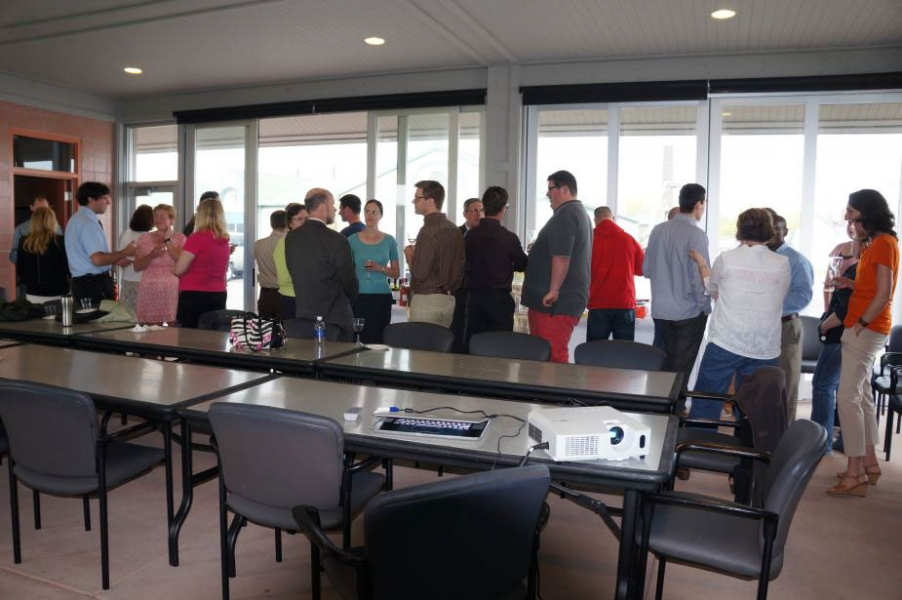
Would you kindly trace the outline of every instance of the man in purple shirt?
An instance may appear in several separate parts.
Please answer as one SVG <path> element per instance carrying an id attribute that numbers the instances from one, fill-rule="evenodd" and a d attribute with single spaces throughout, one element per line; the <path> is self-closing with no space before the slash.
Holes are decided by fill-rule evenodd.
<path id="1" fill-rule="evenodd" d="M 466 258 L 466 279 L 469 291 L 466 313 L 465 339 L 468 346 L 470 337 L 475 334 L 488 331 L 513 331 L 515 303 L 510 293 L 514 271 L 525 271 L 527 259 L 518 236 L 500 224 L 508 207 L 508 193 L 503 187 L 491 186 L 483 193 L 482 202 L 486 216 L 481 219 L 478 226 L 470 229 L 464 239 Z"/>

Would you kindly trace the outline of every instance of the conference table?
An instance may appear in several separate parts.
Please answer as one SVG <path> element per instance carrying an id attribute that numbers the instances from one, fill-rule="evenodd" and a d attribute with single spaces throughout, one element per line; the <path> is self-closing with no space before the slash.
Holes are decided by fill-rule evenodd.
<path id="1" fill-rule="evenodd" d="M 591 366 L 411 350 L 396 348 L 369 350 L 327 358 L 317 363 L 317 371 L 325 378 L 372 382 L 378 385 L 397 386 L 411 386 L 452 393 L 467 393 L 511 399 L 569 404 L 608 404 L 622 410 L 673 413 L 678 403 L 682 385 L 682 376 L 677 373 L 607 368 Z"/>
<path id="2" fill-rule="evenodd" d="M 249 350 L 239 350 L 232 348 L 228 332 L 171 327 L 143 330 L 131 327 L 112 331 L 85 332 L 76 336 L 73 343 L 80 348 L 112 352 L 129 352 L 178 358 L 220 366 L 255 370 L 276 370 L 287 374 L 313 376 L 315 362 L 328 357 L 338 357 L 357 352 L 361 349 L 353 343 L 328 342 L 318 347 L 313 340 L 289 338 L 284 348 L 256 352 Z"/>
<path id="3" fill-rule="evenodd" d="M 207 412 L 213 401 L 270 406 L 330 417 L 344 426 L 346 450 L 389 458 L 401 458 L 483 470 L 499 467 L 516 467 L 535 441 L 530 439 L 525 423 L 530 411 L 544 406 L 525 402 L 461 396 L 304 379 L 281 377 L 220 396 L 216 399 L 179 408 L 184 439 L 182 458 L 183 500 L 171 531 L 176 536 L 169 543 L 177 546 L 178 529 L 186 517 L 193 497 L 193 486 L 215 477 L 215 468 L 194 475 L 191 448 L 193 430 L 210 431 Z M 602 460 L 555 462 L 541 449 L 530 454 L 529 461 L 547 464 L 555 480 L 621 490 L 624 495 L 615 598 L 641 597 L 641 591 L 630 580 L 634 559 L 637 522 L 643 494 L 658 492 L 672 477 L 678 420 L 674 415 L 636 413 L 629 415 L 652 430 L 646 457 L 615 461 Z M 482 411 L 493 416 L 481 440 L 474 441 L 382 432 L 374 427 L 382 415 L 374 415 L 375 408 L 388 406 L 425 411 L 421 416 L 451 419 L 480 420 L 477 416 L 457 411 Z M 343 415 L 349 407 L 363 408 L 357 421 L 345 421 Z"/>
<path id="4" fill-rule="evenodd" d="M 133 323 L 117 322 L 88 322 L 64 327 L 60 321 L 45 319 L 32 319 L 24 321 L 0 321 L 0 338 L 7 338 L 19 341 L 55 345 L 72 346 L 74 336 L 85 333 L 126 329 L 133 327 Z"/>
<path id="5" fill-rule="evenodd" d="M 0 379 L 35 382 L 69 389 L 90 395 L 99 409 L 137 416 L 160 424 L 164 440 L 167 513 L 167 524 L 172 528 L 174 513 L 172 466 L 172 423 L 177 418 L 176 409 L 213 398 L 267 381 L 275 376 L 263 373 L 245 371 L 97 353 L 67 348 L 24 344 L 0 348 Z M 169 545 L 170 561 L 177 560 L 177 547 Z"/>

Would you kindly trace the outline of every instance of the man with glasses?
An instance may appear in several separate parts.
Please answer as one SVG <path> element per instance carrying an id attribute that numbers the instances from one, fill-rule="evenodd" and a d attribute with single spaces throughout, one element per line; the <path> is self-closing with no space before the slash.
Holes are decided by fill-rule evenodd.
<path id="1" fill-rule="evenodd" d="M 531 334 L 547 340 L 552 348 L 551 360 L 557 362 L 569 362 L 569 343 L 573 330 L 587 305 L 592 247 L 592 223 L 581 201 L 577 199 L 577 183 L 573 174 L 562 170 L 549 175 L 547 193 L 554 214 L 541 230 L 531 248 L 522 293 L 522 304 L 529 308 L 528 317 Z"/>
<path id="2" fill-rule="evenodd" d="M 457 353 L 467 353 L 468 349 L 466 341 L 468 339 L 465 334 L 466 309 L 468 301 L 469 286 L 465 277 L 464 281 L 455 293 L 455 308 L 451 328 L 455 338 L 453 351 Z M 464 203 L 463 215 L 465 219 L 465 223 L 457 227 L 465 237 L 468 231 L 478 226 L 484 214 L 483 204 L 480 198 L 475 197 L 467 199 Z"/>
<path id="3" fill-rule="evenodd" d="M 128 263 L 127 258 L 135 255 L 136 247 L 134 242 L 129 243 L 125 248 L 116 252 L 110 252 L 108 241 L 99 216 L 105 213 L 111 202 L 110 189 L 107 185 L 97 182 L 84 182 L 75 193 L 79 208 L 76 213 L 69 219 L 64 238 L 64 243 L 72 279 L 71 284 L 73 296 L 77 302 L 84 298 L 90 299 L 95 305 L 104 299 L 115 300 L 115 291 L 110 272 L 112 265 L 124 266 Z"/>
<path id="4" fill-rule="evenodd" d="M 799 313 L 807 307 L 813 296 L 814 276 L 812 264 L 806 257 L 785 243 L 785 238 L 789 232 L 785 218 L 779 215 L 773 209 L 765 208 L 772 216 L 775 233 L 774 237 L 767 245 L 771 250 L 788 258 L 791 272 L 790 288 L 784 299 L 782 315 L 781 353 L 779 358 L 778 365 L 785 375 L 787 396 L 788 423 L 795 421 L 798 399 L 798 391 L 801 374 L 803 331 Z"/>
<path id="5" fill-rule="evenodd" d="M 441 211 L 445 196 L 444 186 L 435 181 L 425 180 L 417 183 L 413 202 L 416 214 L 424 216 L 424 222 L 417 236 L 415 245 L 410 245 L 405 248 L 406 261 L 411 274 L 410 288 L 412 296 L 407 319 L 412 322 L 427 322 L 450 328 L 453 318 L 456 303 L 454 293 L 462 284 L 464 268 L 464 240 L 458 228 Z"/>
<path id="6" fill-rule="evenodd" d="M 651 284 L 651 309 L 656 331 L 660 332 L 667 358 L 665 370 L 684 374 L 683 387 L 687 386 L 704 334 L 708 316 L 711 311 L 711 303 L 696 265 L 690 257 L 690 251 L 695 250 L 710 264 L 707 236 L 698 224 L 705 211 L 706 191 L 702 185 L 684 184 L 679 193 L 679 213 L 672 219 L 655 226 L 649 238 L 642 271 Z"/>
<path id="7" fill-rule="evenodd" d="M 524 271 L 527 264 L 527 257 L 517 235 L 503 227 L 501 223 L 508 208 L 508 191 L 498 186 L 490 186 L 484 193 L 480 204 L 484 205 L 486 215 L 475 229 L 471 230 L 465 237 L 466 265 L 466 278 L 469 294 L 466 309 L 465 348 L 473 334 L 491 331 L 513 331 L 515 303 L 511 295 L 511 288 L 514 271 Z"/>

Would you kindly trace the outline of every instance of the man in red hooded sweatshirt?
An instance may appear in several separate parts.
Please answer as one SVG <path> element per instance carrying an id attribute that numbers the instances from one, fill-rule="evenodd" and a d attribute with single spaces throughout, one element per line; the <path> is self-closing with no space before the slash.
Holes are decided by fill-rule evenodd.
<path id="1" fill-rule="evenodd" d="M 594 210 L 595 224 L 592 255 L 590 292 L 588 306 L 587 341 L 604 340 L 609 338 L 633 341 L 635 332 L 635 313 L 636 305 L 634 276 L 641 276 L 644 257 L 644 252 L 635 239 L 615 223 L 610 208 L 603 206 Z"/>

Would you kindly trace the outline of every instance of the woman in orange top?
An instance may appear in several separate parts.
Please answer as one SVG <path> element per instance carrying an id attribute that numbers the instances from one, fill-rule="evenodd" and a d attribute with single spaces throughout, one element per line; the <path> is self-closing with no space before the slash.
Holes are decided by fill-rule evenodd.
<path id="1" fill-rule="evenodd" d="M 863 245 L 855 279 L 837 278 L 835 287 L 847 287 L 853 290 L 844 324 L 845 328 L 841 341 L 842 362 L 837 401 L 842 428 L 844 449 L 848 462 L 846 470 L 838 474 L 839 483 L 826 491 L 831 495 L 856 496 L 865 497 L 868 485 L 876 485 L 881 473 L 875 453 L 875 445 L 879 440 L 874 402 L 870 386 L 870 377 L 875 357 L 884 346 L 891 327 L 892 299 L 898 275 L 900 256 L 894 218 L 883 196 L 878 191 L 866 189 L 850 194 L 845 219 L 853 224 Z"/>

